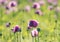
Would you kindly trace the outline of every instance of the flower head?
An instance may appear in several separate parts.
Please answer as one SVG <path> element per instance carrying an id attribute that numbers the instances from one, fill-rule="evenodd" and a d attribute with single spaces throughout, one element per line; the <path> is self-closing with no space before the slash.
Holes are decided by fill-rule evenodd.
<path id="1" fill-rule="evenodd" d="M 8 0 L 0 0 L 0 4 L 7 4 L 8 2 Z"/>
<path id="2" fill-rule="evenodd" d="M 21 29 L 17 24 L 12 30 L 14 33 L 19 32 L 21 32 Z"/>
<path id="3" fill-rule="evenodd" d="M 58 4 L 58 0 L 53 0 L 52 4 L 55 6 Z"/>
<path id="4" fill-rule="evenodd" d="M 17 2 L 15 1 L 11 1 L 7 4 L 6 9 L 8 8 L 8 10 L 13 11 L 17 11 Z"/>
<path id="5" fill-rule="evenodd" d="M 33 8 L 35 9 L 39 9 L 40 7 L 39 3 L 35 2 L 34 4 L 33 2 Z"/>
<path id="6" fill-rule="evenodd" d="M 10 1 L 8 4 L 9 7 L 16 7 L 17 6 L 17 2 L 15 1 Z"/>
<path id="7" fill-rule="evenodd" d="M 9 21 L 7 24 L 6 22 L 6 27 L 10 27 L 11 23 Z"/>
<path id="8" fill-rule="evenodd" d="M 32 37 L 34 37 L 38 36 L 38 31 L 36 29 L 31 32 Z"/>
<path id="9" fill-rule="evenodd" d="M 42 15 L 43 15 L 42 11 L 41 10 L 37 10 L 36 9 L 35 14 Z"/>
<path id="10" fill-rule="evenodd" d="M 53 6 L 48 6 L 48 10 L 52 10 L 53 8 Z"/>
<path id="11" fill-rule="evenodd" d="M 52 0 L 47 0 L 48 3 L 52 3 Z"/>
<path id="12" fill-rule="evenodd" d="M 40 6 L 42 6 L 46 3 L 45 2 L 44 0 L 40 0 L 39 2 Z"/>
<path id="13" fill-rule="evenodd" d="M 48 2 L 49 3 L 53 5 L 57 5 L 58 1 L 56 0 L 47 0 Z"/>
<path id="14" fill-rule="evenodd" d="M 29 12 L 30 10 L 30 6 L 28 5 L 26 6 L 25 7 L 25 11 Z"/>
<path id="15" fill-rule="evenodd" d="M 28 26 L 31 27 L 37 27 L 38 26 L 38 22 L 35 20 L 30 20 Z"/>

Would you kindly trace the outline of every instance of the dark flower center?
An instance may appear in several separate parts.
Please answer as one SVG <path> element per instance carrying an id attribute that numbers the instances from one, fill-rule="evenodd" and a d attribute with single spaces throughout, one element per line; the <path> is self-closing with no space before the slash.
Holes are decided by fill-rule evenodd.
<path id="1" fill-rule="evenodd" d="M 15 7 L 15 4 L 13 3 L 11 3 L 11 7 Z"/>
<path id="2" fill-rule="evenodd" d="M 36 8 L 37 6 L 38 5 L 34 5 L 33 8 Z"/>
<path id="3" fill-rule="evenodd" d="M 34 21 L 30 21 L 30 22 L 29 26 L 33 27 L 37 27 L 38 24 Z"/>
<path id="4" fill-rule="evenodd" d="M 9 8 L 10 7 L 6 6 L 6 9 L 9 10 Z"/>
<path id="5" fill-rule="evenodd" d="M 37 12 L 34 13 L 39 14 L 38 10 Z"/>

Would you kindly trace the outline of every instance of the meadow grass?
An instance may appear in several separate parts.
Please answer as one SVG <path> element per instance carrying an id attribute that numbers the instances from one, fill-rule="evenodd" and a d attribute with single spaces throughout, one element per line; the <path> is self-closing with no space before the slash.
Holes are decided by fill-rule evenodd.
<path id="1" fill-rule="evenodd" d="M 44 14 L 43 16 L 40 16 L 34 13 L 35 10 L 33 9 L 32 8 L 30 12 L 20 11 L 16 12 L 15 11 L 13 15 L 13 12 L 8 15 L 7 15 L 3 12 L 5 12 L 5 10 L 2 6 L 0 9 L 0 33 L 2 33 L 2 36 L 0 36 L 0 42 L 16 42 L 17 38 L 16 40 L 17 35 L 13 35 L 15 34 L 9 29 L 12 29 L 14 25 L 15 26 L 17 24 L 21 27 L 22 31 L 21 33 L 22 33 L 21 37 L 20 37 L 20 33 L 18 33 L 19 37 L 18 36 L 18 41 L 20 42 L 20 38 L 21 38 L 21 41 L 24 42 L 32 42 L 31 32 L 30 34 L 29 32 L 29 40 L 28 37 L 27 30 L 26 30 L 28 25 L 28 21 L 31 19 L 34 19 L 38 21 L 39 23 L 38 27 L 37 28 L 39 27 L 41 30 L 39 33 L 40 36 L 39 37 L 40 42 L 60 42 L 60 13 L 58 13 L 58 20 L 57 18 L 58 21 L 56 25 L 55 21 L 55 17 L 54 19 L 55 11 L 53 10 L 51 11 L 47 10 L 47 6 L 48 4 L 45 6 L 41 7 L 41 10 L 43 10 Z M 31 7 L 32 5 L 32 4 L 28 2 L 24 1 L 23 1 L 19 4 L 18 9 L 23 9 L 25 5 L 28 5 L 28 3 Z M 6 22 L 11 22 L 11 26 L 8 28 L 5 26 Z M 59 6 L 60 4 L 60 3 L 58 4 Z M 37 39 L 36 42 L 38 42 Z M 24 39 L 23 40 L 23 38 L 24 38 Z"/>

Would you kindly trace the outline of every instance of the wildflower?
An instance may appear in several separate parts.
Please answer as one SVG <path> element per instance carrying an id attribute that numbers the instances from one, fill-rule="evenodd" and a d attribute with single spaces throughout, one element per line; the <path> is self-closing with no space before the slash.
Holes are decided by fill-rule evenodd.
<path id="1" fill-rule="evenodd" d="M 7 24 L 6 22 L 6 27 L 10 27 L 11 23 L 9 21 Z"/>
<path id="2" fill-rule="evenodd" d="M 8 0 L 0 0 L 0 4 L 4 5 L 8 3 Z"/>
<path id="3" fill-rule="evenodd" d="M 48 10 L 52 10 L 53 8 L 53 6 L 48 6 Z"/>
<path id="4" fill-rule="evenodd" d="M 32 37 L 34 37 L 38 36 L 38 31 L 36 29 L 31 32 Z"/>
<path id="5" fill-rule="evenodd" d="M 38 21 L 34 20 L 30 20 L 28 26 L 31 27 L 37 27 L 38 25 Z"/>
<path id="6" fill-rule="evenodd" d="M 52 4 L 55 6 L 58 4 L 58 0 L 53 0 Z"/>
<path id="7" fill-rule="evenodd" d="M 41 10 L 37 10 L 36 9 L 35 14 L 42 15 L 43 15 L 42 11 Z"/>
<path id="8" fill-rule="evenodd" d="M 35 2 L 33 4 L 33 8 L 35 9 L 39 9 L 40 7 L 39 3 Z"/>
<path id="9" fill-rule="evenodd" d="M 17 2 L 15 1 L 10 1 L 7 5 L 6 7 L 8 7 L 10 11 L 17 11 Z"/>
<path id="10" fill-rule="evenodd" d="M 16 7 L 17 6 L 17 2 L 15 1 L 10 1 L 8 4 L 9 7 Z"/>
<path id="11" fill-rule="evenodd" d="M 47 2 L 51 4 L 53 1 L 51 0 L 47 0 Z"/>
<path id="12" fill-rule="evenodd" d="M 42 6 L 46 3 L 45 2 L 44 0 L 40 0 L 39 2 L 40 6 Z"/>
<path id="13" fill-rule="evenodd" d="M 17 24 L 12 30 L 14 33 L 19 32 L 21 32 L 21 29 Z"/>
<path id="14" fill-rule="evenodd" d="M 25 11 L 29 12 L 30 10 L 30 6 L 28 5 L 26 6 L 25 7 Z"/>

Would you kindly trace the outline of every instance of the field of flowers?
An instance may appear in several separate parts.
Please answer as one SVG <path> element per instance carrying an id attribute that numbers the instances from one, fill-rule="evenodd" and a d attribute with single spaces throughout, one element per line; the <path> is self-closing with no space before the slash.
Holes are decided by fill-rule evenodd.
<path id="1" fill-rule="evenodd" d="M 60 42 L 60 0 L 0 0 L 0 42 Z"/>

